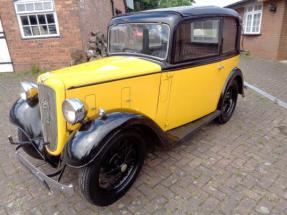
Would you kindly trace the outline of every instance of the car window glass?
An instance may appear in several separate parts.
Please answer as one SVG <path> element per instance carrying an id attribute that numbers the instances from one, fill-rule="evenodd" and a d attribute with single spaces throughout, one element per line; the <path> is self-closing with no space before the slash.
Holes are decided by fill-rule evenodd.
<path id="1" fill-rule="evenodd" d="M 110 27 L 109 40 L 109 53 L 134 53 L 153 56 L 162 59 L 167 58 L 169 37 L 170 31 L 168 26 L 164 24 L 139 23 L 138 24 L 129 23 L 131 24 L 122 24 L 115 26 Z"/>
<path id="2" fill-rule="evenodd" d="M 237 24 L 235 19 L 231 17 L 225 17 L 224 19 L 223 36 L 223 44 L 222 51 L 224 54 L 237 51 L 236 50 L 236 46 L 237 30 Z"/>
<path id="3" fill-rule="evenodd" d="M 219 19 L 213 19 L 190 20 L 185 22 L 180 25 L 177 31 L 176 36 L 176 53 L 175 60 L 177 63 L 195 59 L 203 58 L 218 55 L 219 53 L 219 29 L 220 23 Z"/>

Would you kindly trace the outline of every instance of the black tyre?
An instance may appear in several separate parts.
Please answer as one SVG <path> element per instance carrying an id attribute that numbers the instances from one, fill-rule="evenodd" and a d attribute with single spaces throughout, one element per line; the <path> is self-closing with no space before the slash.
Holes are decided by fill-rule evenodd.
<path id="1" fill-rule="evenodd" d="M 22 147 L 25 152 L 32 157 L 36 159 L 41 159 L 42 161 L 42 158 L 32 145 L 27 145 Z M 18 137 L 20 142 L 24 142 L 29 141 L 29 140 L 23 132 L 19 129 L 18 130 Z"/>
<path id="2" fill-rule="evenodd" d="M 221 114 L 217 119 L 217 122 L 221 124 L 223 124 L 229 121 L 231 118 L 236 107 L 238 95 L 238 86 L 236 82 L 234 80 L 227 88 L 225 94 L 224 94 L 222 102 L 219 108 L 219 109 L 222 113 Z"/>
<path id="3" fill-rule="evenodd" d="M 134 182 L 140 171 L 144 162 L 146 146 L 145 141 L 141 134 L 134 130 L 128 130 L 120 133 L 113 138 L 103 150 L 98 158 L 89 165 L 81 169 L 79 176 L 79 184 L 83 194 L 91 203 L 100 206 L 106 206 L 112 204 L 125 194 Z"/>

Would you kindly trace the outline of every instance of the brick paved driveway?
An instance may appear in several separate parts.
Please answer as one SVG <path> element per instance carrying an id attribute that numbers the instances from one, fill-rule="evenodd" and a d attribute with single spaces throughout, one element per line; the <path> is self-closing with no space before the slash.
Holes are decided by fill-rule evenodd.
<path id="1" fill-rule="evenodd" d="M 0 75 L 0 126 L 1 132 L 0 145 L 0 214 L 137 214 L 272 214 L 287 214 L 287 111 L 270 102 L 251 91 L 246 91 L 246 98 L 240 98 L 237 109 L 232 119 L 228 124 L 221 126 L 213 123 L 199 130 L 188 143 L 179 145 L 171 150 L 163 152 L 156 152 L 149 155 L 142 172 L 135 184 L 123 198 L 114 205 L 104 208 L 95 207 L 88 204 L 79 193 L 76 185 L 76 194 L 72 196 L 66 196 L 60 193 L 49 195 L 29 173 L 20 166 L 14 157 L 14 148 L 8 144 L 6 138 L 8 134 L 15 133 L 15 128 L 8 123 L 8 110 L 17 96 L 20 89 L 18 85 L 19 80 L 32 78 L 18 77 L 14 75 Z M 65 182 L 71 180 L 77 184 L 77 171 L 69 169 L 64 178 Z"/>
<path id="2" fill-rule="evenodd" d="M 287 63 L 281 63 L 276 61 L 266 60 L 250 57 L 246 57 L 242 56 L 241 58 L 240 67 L 244 73 L 246 81 L 264 90 L 282 100 L 287 102 Z"/>

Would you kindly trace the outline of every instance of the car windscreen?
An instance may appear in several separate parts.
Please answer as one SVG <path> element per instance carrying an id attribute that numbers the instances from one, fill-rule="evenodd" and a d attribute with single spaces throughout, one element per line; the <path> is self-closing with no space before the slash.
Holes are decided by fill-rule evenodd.
<path id="1" fill-rule="evenodd" d="M 130 53 L 144 55 L 152 56 L 156 58 L 163 59 L 167 59 L 169 41 L 170 29 L 168 25 L 164 24 L 140 23 L 130 23 L 126 24 L 120 24 L 115 26 L 111 26 L 109 32 L 109 53 L 111 54 Z"/>

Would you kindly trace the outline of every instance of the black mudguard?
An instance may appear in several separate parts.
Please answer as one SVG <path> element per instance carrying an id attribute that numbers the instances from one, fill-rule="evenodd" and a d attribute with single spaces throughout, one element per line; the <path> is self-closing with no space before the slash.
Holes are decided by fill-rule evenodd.
<path id="1" fill-rule="evenodd" d="M 233 81 L 236 81 L 238 85 L 238 90 L 240 95 L 241 94 L 244 98 L 244 80 L 242 72 L 239 68 L 235 67 L 230 73 L 227 79 L 221 92 L 221 94 L 220 99 L 218 104 L 218 108 L 221 107 L 222 102 L 223 100 L 224 94 L 226 90 Z"/>
<path id="2" fill-rule="evenodd" d="M 15 125 L 19 127 L 25 131 L 29 136 L 32 139 L 42 137 L 42 129 L 40 112 L 39 105 L 37 104 L 33 105 L 35 106 L 30 106 L 25 100 L 20 99 L 15 102 L 10 111 L 10 121 Z"/>
<path id="3" fill-rule="evenodd" d="M 66 145 L 65 150 L 65 160 L 68 165 L 75 168 L 80 168 L 85 166 L 92 162 L 100 154 L 102 150 L 117 133 L 125 129 L 130 128 L 135 128 L 139 129 L 143 128 L 148 129 L 154 133 L 158 138 L 161 143 L 166 143 L 169 141 L 167 137 L 160 127 L 150 119 L 142 115 L 136 113 L 118 112 L 113 112 L 115 113 L 108 114 L 103 118 L 99 118 L 91 121 L 85 124 L 77 131 L 73 134 Z"/>

